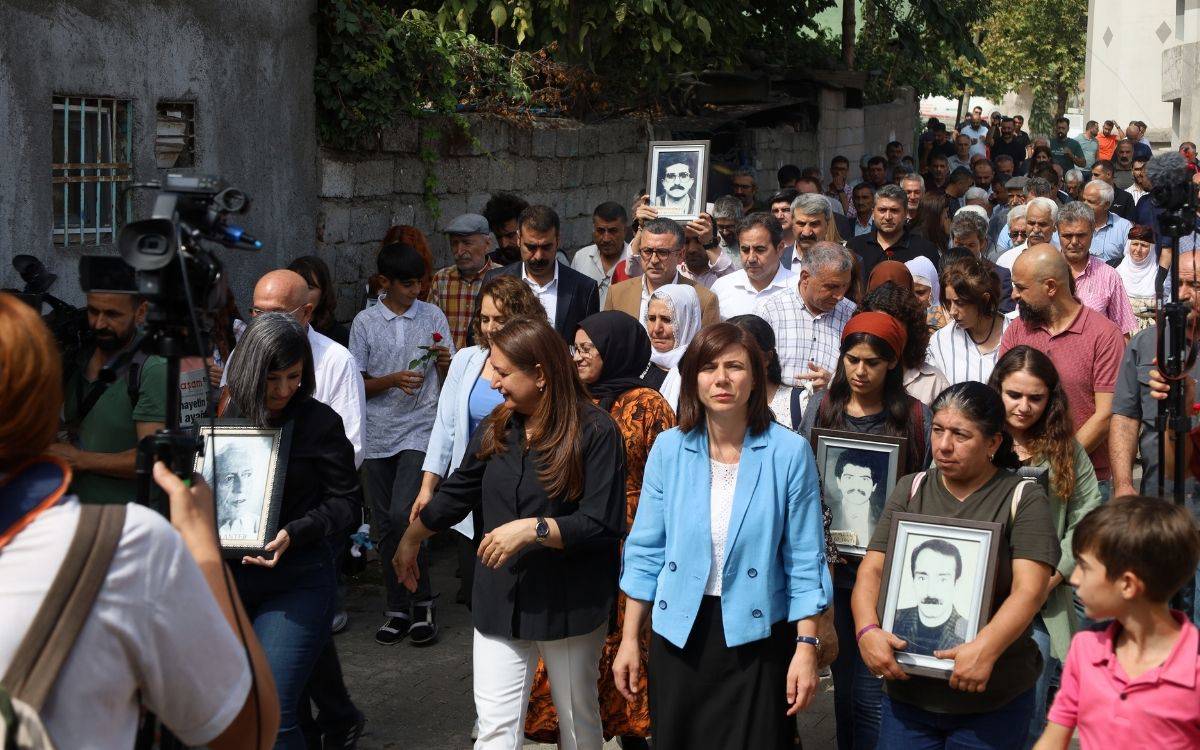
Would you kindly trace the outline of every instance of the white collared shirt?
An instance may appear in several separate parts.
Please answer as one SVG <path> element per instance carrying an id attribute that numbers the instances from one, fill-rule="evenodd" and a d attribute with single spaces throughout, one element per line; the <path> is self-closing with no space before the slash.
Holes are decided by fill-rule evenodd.
<path id="1" fill-rule="evenodd" d="M 552 326 L 556 320 L 557 298 L 557 286 L 559 278 L 558 264 L 556 260 L 554 267 L 554 278 L 543 287 L 527 275 L 525 264 L 521 264 L 521 278 L 528 284 L 543 307 Z"/>
<path id="2" fill-rule="evenodd" d="M 347 348 L 318 332 L 310 324 L 307 334 L 313 356 L 315 383 L 313 398 L 330 407 L 341 416 L 345 432 L 354 449 L 356 467 L 360 466 L 364 457 L 364 418 L 366 406 L 365 384 L 354 358 Z"/>
<path id="3" fill-rule="evenodd" d="M 600 307 L 603 310 L 608 290 L 612 282 L 613 273 L 621 262 L 628 260 L 632 255 L 630 243 L 625 243 L 620 256 L 609 272 L 604 272 L 603 263 L 596 244 L 585 246 L 577 251 L 571 263 L 571 267 L 596 281 L 598 286 Z"/>
<path id="4" fill-rule="evenodd" d="M 787 289 L 791 279 L 795 278 L 796 273 L 780 264 L 775 275 L 766 287 L 759 291 L 752 285 L 744 268 L 717 280 L 710 290 L 718 299 L 722 320 L 745 314 L 754 314 L 759 303 Z"/>
<path id="5" fill-rule="evenodd" d="M 639 320 L 645 324 L 648 304 L 653 293 L 648 289 L 648 281 L 644 273 L 640 278 L 641 282 L 641 298 L 639 310 Z M 666 283 L 673 284 L 679 284 L 681 276 L 678 269 L 673 279 Z"/>

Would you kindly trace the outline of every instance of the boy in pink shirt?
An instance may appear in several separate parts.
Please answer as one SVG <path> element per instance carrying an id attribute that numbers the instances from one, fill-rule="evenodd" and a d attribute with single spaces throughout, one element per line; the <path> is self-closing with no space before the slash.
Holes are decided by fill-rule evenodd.
<path id="1" fill-rule="evenodd" d="M 1080 631 L 1072 641 L 1046 730 L 1033 750 L 1066 750 L 1077 727 L 1082 749 L 1150 747 L 1163 750 L 1200 748 L 1200 634 L 1181 612 L 1169 610 L 1168 599 L 1190 580 L 1200 558 L 1200 530 L 1187 510 L 1160 499 L 1131 496 L 1114 501 L 1089 513 L 1076 527 L 1072 541 L 1077 565 L 1070 579 L 1090 619 L 1114 619 L 1105 631 Z"/>

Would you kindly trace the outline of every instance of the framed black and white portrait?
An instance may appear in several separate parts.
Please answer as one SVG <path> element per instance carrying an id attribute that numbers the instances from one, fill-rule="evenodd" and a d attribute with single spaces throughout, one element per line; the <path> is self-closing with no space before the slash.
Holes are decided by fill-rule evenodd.
<path id="1" fill-rule="evenodd" d="M 1003 526 L 999 523 L 963 520 L 906 513 L 893 515 L 879 600 L 880 627 L 906 641 L 906 648 L 896 652 L 896 660 L 907 673 L 948 679 L 953 670 L 954 660 L 937 658 L 934 654 L 972 641 L 990 617 Z"/>
<path id="2" fill-rule="evenodd" d="M 818 469 L 822 483 L 823 498 L 832 515 L 831 535 L 841 553 L 863 556 L 887 498 L 905 469 L 905 460 L 908 438 L 872 435 L 820 428 L 812 430 Z"/>
<path id="3" fill-rule="evenodd" d="M 291 423 L 280 429 L 261 429 L 248 424 L 220 423 L 215 426 L 201 425 L 198 430 L 204 447 L 202 455 L 198 456 L 195 469 L 214 490 L 217 513 L 216 523 L 223 554 L 227 557 L 262 554 L 265 546 L 278 534 L 278 520 L 291 437 Z"/>
<path id="4" fill-rule="evenodd" d="M 659 216 L 686 222 L 696 219 L 705 209 L 710 146 L 710 141 L 652 141 L 649 145 L 647 194 L 650 198 L 650 204 L 658 209 Z"/>

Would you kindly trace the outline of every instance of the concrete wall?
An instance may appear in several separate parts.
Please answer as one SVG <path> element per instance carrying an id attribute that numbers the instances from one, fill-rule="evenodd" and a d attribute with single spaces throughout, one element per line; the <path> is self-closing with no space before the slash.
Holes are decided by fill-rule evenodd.
<path id="1" fill-rule="evenodd" d="M 851 177 L 857 176 L 857 165 L 863 155 L 883 155 L 887 143 L 895 139 L 904 144 L 906 153 L 914 154 L 916 129 L 918 122 L 918 104 L 910 88 L 901 88 L 894 102 L 849 109 L 845 105 L 845 92 L 835 89 L 823 89 L 820 98 L 820 120 L 818 132 L 819 165 L 826 174 L 831 160 L 836 155 L 846 156 L 851 162 Z"/>
<path id="2" fill-rule="evenodd" d="M 133 160 L 135 181 L 158 179 L 154 147 L 157 102 L 162 99 L 196 101 L 197 171 L 218 174 L 252 195 L 251 213 L 239 218 L 247 231 L 264 241 L 267 249 L 257 254 L 228 250 L 222 254 L 239 300 L 247 301 L 253 280 L 262 272 L 312 250 L 316 215 L 316 147 L 312 78 L 317 43 L 311 19 L 316 0 L 126 0 L 108 3 L 91 0 L 7 0 L 0 4 L 0 264 L 0 286 L 20 286 L 9 260 L 16 252 L 37 254 L 61 278 L 53 291 L 70 301 L 83 299 L 77 288 L 77 259 L 81 252 L 116 252 L 114 247 L 57 247 L 53 244 L 50 168 L 52 161 L 52 98 L 56 93 L 133 99 Z M 134 219 L 149 216 L 150 192 L 134 202 Z"/>
<path id="3" fill-rule="evenodd" d="M 1177 0 L 1145 0 L 1135 3 L 1106 0 L 1089 0 L 1084 118 L 1100 121 L 1113 119 L 1123 126 L 1132 120 L 1143 120 L 1149 125 L 1149 138 L 1157 143 L 1169 141 L 1173 114 L 1171 104 L 1163 101 L 1161 82 L 1162 51 L 1181 42 L 1177 35 Z M 1187 0 L 1186 5 L 1194 6 L 1197 0 Z"/>

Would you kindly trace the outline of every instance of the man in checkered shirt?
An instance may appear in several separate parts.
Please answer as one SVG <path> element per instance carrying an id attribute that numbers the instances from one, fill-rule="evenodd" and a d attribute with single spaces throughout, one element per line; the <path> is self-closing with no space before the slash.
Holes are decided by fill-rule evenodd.
<path id="1" fill-rule="evenodd" d="M 455 349 L 460 349 L 466 346 L 476 298 L 481 288 L 486 272 L 497 267 L 490 259 L 488 253 L 491 246 L 491 234 L 487 220 L 479 214 L 463 214 L 450 222 L 444 229 L 456 264 L 438 270 L 433 276 L 429 302 L 442 310 L 449 322 Z"/>
<path id="2" fill-rule="evenodd" d="M 775 333 L 777 350 L 785 384 L 801 384 L 810 380 L 816 389 L 827 385 L 837 364 L 842 330 L 855 310 L 855 304 L 845 297 L 851 281 L 852 260 L 848 250 L 833 242 L 818 242 L 808 250 L 801 261 L 799 278 L 784 291 L 762 302 L 757 309 L 757 314 L 770 324 Z"/>

